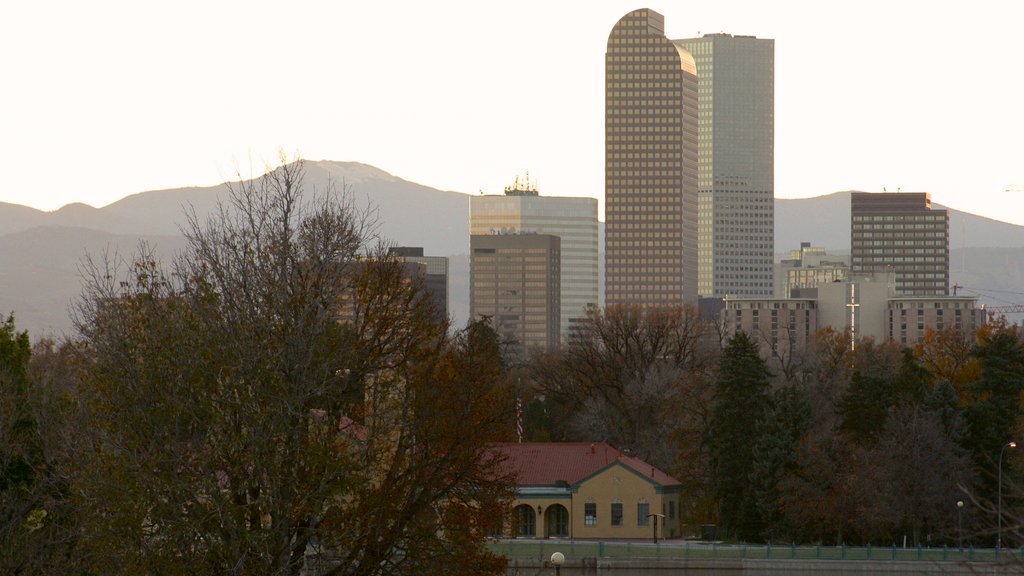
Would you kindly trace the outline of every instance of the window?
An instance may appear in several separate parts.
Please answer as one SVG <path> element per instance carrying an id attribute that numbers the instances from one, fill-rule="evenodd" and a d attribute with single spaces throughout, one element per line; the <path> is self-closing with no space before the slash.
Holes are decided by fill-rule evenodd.
<path id="1" fill-rule="evenodd" d="M 526 505 L 521 505 L 516 507 L 514 511 L 515 533 L 516 536 L 535 536 L 536 532 L 536 518 L 533 507 Z"/>
<path id="2" fill-rule="evenodd" d="M 650 521 L 649 516 L 649 504 L 646 502 L 641 502 L 637 504 L 637 526 L 648 526 Z"/>
<path id="3" fill-rule="evenodd" d="M 674 501 L 669 501 L 669 512 L 668 517 L 671 519 L 675 518 L 676 514 L 676 502 Z"/>
<path id="4" fill-rule="evenodd" d="M 595 526 L 597 522 L 596 507 L 596 503 L 592 502 L 587 502 L 584 506 L 585 526 Z"/>
<path id="5" fill-rule="evenodd" d="M 623 508 L 621 502 L 615 502 L 611 504 L 611 525 L 616 526 L 621 526 L 623 522 Z"/>
<path id="6" fill-rule="evenodd" d="M 544 513 L 547 520 L 547 535 L 555 537 L 565 537 L 569 535 L 569 517 L 568 512 L 565 507 L 555 504 L 547 508 Z"/>

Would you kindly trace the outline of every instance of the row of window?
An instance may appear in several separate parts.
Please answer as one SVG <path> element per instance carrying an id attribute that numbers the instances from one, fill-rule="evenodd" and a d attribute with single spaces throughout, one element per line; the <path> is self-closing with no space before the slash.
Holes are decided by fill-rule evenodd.
<path id="1" fill-rule="evenodd" d="M 597 506 L 596 502 L 588 502 L 584 504 L 584 524 L 587 526 L 594 526 L 598 525 Z M 637 502 L 637 526 L 648 526 L 650 523 L 650 517 L 649 504 L 645 501 Z M 613 526 L 619 526 L 623 525 L 623 504 L 620 502 L 613 502 L 610 506 L 610 524 Z M 676 515 L 676 505 L 675 501 L 669 501 L 666 511 L 664 502 L 662 514 L 673 520 Z"/>
<path id="2" fill-rule="evenodd" d="M 855 222 L 888 221 L 893 222 L 926 221 L 936 221 L 945 222 L 947 214 L 943 212 L 938 213 L 898 215 L 888 215 L 884 216 L 872 215 L 854 215 L 851 219 Z"/>

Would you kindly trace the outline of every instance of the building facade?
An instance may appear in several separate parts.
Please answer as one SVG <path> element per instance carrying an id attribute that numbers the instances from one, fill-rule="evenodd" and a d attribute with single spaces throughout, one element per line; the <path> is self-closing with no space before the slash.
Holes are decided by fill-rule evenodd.
<path id="1" fill-rule="evenodd" d="M 521 185 L 517 184 L 507 189 L 503 195 L 479 195 L 470 197 L 470 235 L 517 234 L 548 234 L 560 237 L 561 271 L 560 323 L 563 336 L 571 330 L 573 325 L 585 318 L 588 308 L 599 305 L 598 276 L 598 203 L 596 198 L 540 196 L 528 183 Z"/>
<path id="2" fill-rule="evenodd" d="M 665 38 L 663 15 L 645 8 L 626 13 L 614 26 L 608 37 L 606 54 L 605 127 L 606 304 L 622 303 L 661 307 L 697 301 L 697 68 L 691 55 Z"/>
<path id="3" fill-rule="evenodd" d="M 681 483 L 664 472 L 605 443 L 507 443 L 495 445 L 494 449 L 502 454 L 507 471 L 517 476 L 517 487 L 510 518 L 501 523 L 500 534 L 521 538 L 563 538 L 593 540 L 653 538 L 656 529 L 658 538 L 673 538 L 682 535 L 680 523 Z"/>
<path id="4" fill-rule="evenodd" d="M 774 236 L 774 40 L 718 33 L 690 39 L 674 40 L 674 44 L 691 55 L 696 64 L 699 108 L 698 132 L 699 294 L 705 297 L 770 298 L 773 292 Z"/>
<path id="5" fill-rule="evenodd" d="M 528 350 L 535 348 L 549 349 L 560 341 L 560 237 L 547 234 L 489 234 L 485 235 L 471 235 L 470 288 L 471 319 L 490 317 L 494 327 L 504 341 L 510 343 L 510 351 L 519 358 L 524 358 Z"/>
<path id="6" fill-rule="evenodd" d="M 930 195 L 926 193 L 871 193 L 853 192 L 851 196 L 851 271 L 856 274 L 892 271 L 895 275 L 895 291 L 897 296 L 948 296 L 949 286 L 949 216 L 946 210 L 932 209 Z"/>
<path id="7" fill-rule="evenodd" d="M 449 273 L 449 262 L 447 257 L 435 256 L 425 256 L 423 247 L 394 247 L 388 250 L 408 263 L 423 265 L 422 277 L 423 287 L 429 294 L 434 307 L 440 317 L 447 320 L 449 313 L 448 289 Z"/>
<path id="8" fill-rule="evenodd" d="M 751 336 L 758 345 L 763 356 L 786 357 L 805 348 L 818 328 L 818 308 L 817 301 L 813 299 L 726 299 L 721 313 L 725 335 L 729 337 L 741 331 Z"/>
<path id="9" fill-rule="evenodd" d="M 809 242 L 802 242 L 800 248 L 789 252 L 788 257 L 775 264 L 774 279 L 774 298 L 814 298 L 817 293 L 817 287 L 821 284 L 845 281 L 849 274 L 849 256 L 828 254 L 824 248 L 812 247 Z"/>
<path id="10" fill-rule="evenodd" d="M 971 334 L 986 324 L 988 318 L 985 309 L 979 306 L 977 297 L 964 297 L 949 296 L 945 297 L 927 297 L 893 298 L 888 301 L 887 320 L 888 338 L 903 345 L 912 345 L 923 340 L 926 330 L 941 331 L 949 327 L 966 334 Z"/>
<path id="11" fill-rule="evenodd" d="M 972 334 L 987 322 L 986 312 L 975 296 L 904 297 L 895 294 L 895 273 L 890 272 L 851 276 L 840 281 L 819 284 L 815 298 L 769 299 L 727 299 L 721 316 L 725 333 L 730 335 L 742 330 L 758 341 L 763 356 L 782 356 L 802 349 L 818 329 L 830 328 L 848 334 L 850 350 L 854 348 L 859 340 L 869 338 L 877 342 L 891 341 L 904 346 L 912 346 L 922 341 L 927 330 L 939 332 L 950 327 L 966 334 Z"/>

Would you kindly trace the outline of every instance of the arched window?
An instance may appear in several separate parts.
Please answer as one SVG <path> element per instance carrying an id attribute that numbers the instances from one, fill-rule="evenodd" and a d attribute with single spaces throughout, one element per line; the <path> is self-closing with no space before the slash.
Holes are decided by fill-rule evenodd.
<path id="1" fill-rule="evenodd" d="M 536 514 L 534 510 L 531 506 L 523 504 L 516 507 L 513 512 L 514 527 L 514 535 L 518 537 L 528 536 L 532 537 L 536 535 Z"/>
<path id="2" fill-rule="evenodd" d="M 569 537 L 569 515 L 567 510 L 563 505 L 556 504 L 548 507 L 544 512 L 546 519 L 547 536 L 552 537 Z"/>
<path id="3" fill-rule="evenodd" d="M 500 514 L 490 520 L 486 528 L 486 535 L 489 537 L 498 538 L 504 536 L 504 515 Z"/>

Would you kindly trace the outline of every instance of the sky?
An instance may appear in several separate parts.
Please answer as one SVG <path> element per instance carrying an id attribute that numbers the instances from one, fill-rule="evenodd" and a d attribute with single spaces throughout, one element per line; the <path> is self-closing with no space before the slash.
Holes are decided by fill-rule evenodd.
<path id="1" fill-rule="evenodd" d="M 604 52 L 611 27 L 628 11 L 646 6 L 663 14 L 669 39 L 721 32 L 775 39 L 775 195 L 780 198 L 810 197 L 843 190 L 931 192 L 933 202 L 1024 226 L 1024 3 L 1005 1 L 704 1 L 405 0 L 335 1 L 179 0 L 173 2 L 37 0 L 6 3 L 0 16 L 0 201 L 51 210 L 75 201 L 100 207 L 131 194 L 155 189 L 211 185 L 256 171 L 283 151 L 312 160 L 359 161 L 406 179 L 446 191 L 497 193 L 527 171 L 545 195 L 603 197 Z"/>

